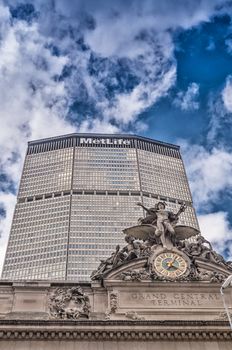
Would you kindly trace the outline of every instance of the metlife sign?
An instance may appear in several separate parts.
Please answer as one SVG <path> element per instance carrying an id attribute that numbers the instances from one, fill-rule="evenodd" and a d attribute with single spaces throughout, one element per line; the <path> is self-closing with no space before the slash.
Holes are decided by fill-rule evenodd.
<path id="1" fill-rule="evenodd" d="M 127 139 L 111 138 L 92 138 L 89 137 L 85 138 L 80 138 L 80 145 L 88 145 L 99 146 L 103 145 L 108 146 L 114 146 L 112 145 L 119 146 L 130 146 L 131 144 L 131 140 Z"/>

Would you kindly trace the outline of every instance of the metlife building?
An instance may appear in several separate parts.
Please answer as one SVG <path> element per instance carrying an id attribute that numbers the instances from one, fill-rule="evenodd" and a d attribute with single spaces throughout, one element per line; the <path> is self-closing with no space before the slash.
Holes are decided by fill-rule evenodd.
<path id="1" fill-rule="evenodd" d="M 141 202 L 147 207 L 151 207 L 161 200 L 166 202 L 168 209 L 177 212 L 181 204 L 186 203 L 187 208 L 180 218 L 180 223 L 197 228 L 198 224 L 193 206 L 185 170 L 178 146 L 157 141 L 133 135 L 71 134 L 63 136 L 29 142 L 22 175 L 3 271 L 2 278 L 7 279 L 48 279 L 80 281 L 88 281 L 91 273 L 99 264 L 100 259 L 106 259 L 115 249 L 116 245 L 125 246 L 123 229 L 137 224 L 138 218 L 145 215 L 141 207 L 137 206 L 137 202 Z"/>

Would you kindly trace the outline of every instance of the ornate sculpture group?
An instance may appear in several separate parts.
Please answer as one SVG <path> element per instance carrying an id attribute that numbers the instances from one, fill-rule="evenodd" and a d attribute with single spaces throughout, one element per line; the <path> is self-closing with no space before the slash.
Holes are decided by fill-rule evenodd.
<path id="1" fill-rule="evenodd" d="M 222 256 L 214 251 L 211 244 L 196 230 L 190 227 L 176 226 L 180 215 L 186 209 L 186 205 L 182 205 L 176 214 L 166 210 L 166 206 L 164 202 L 159 202 L 152 208 L 146 208 L 142 203 L 136 203 L 145 210 L 147 214 L 145 218 L 139 219 L 139 226 L 132 227 L 124 230 L 126 245 L 121 250 L 118 245 L 109 258 L 102 260 L 97 270 L 93 271 L 91 278 L 94 280 L 102 279 L 107 272 L 120 265 L 132 260 L 146 257 L 148 258 L 157 247 L 168 249 L 176 249 L 184 253 L 189 259 L 191 263 L 189 269 L 189 276 L 179 277 L 179 280 L 183 279 L 188 280 L 204 280 L 221 282 L 225 277 L 223 274 L 214 273 L 210 273 L 204 270 L 200 270 L 196 262 L 196 258 L 202 260 L 212 263 L 219 264 L 228 269 L 232 269 L 232 262 L 226 262 Z M 160 280 L 166 279 L 150 272 L 133 271 L 120 276 L 126 280 L 138 280 L 150 278 Z M 194 240 L 189 240 L 190 237 L 195 235 Z"/>
<path id="2" fill-rule="evenodd" d="M 93 271 L 91 275 L 91 279 L 93 280 L 97 279 L 108 271 L 117 266 L 128 261 L 132 260 L 146 256 L 148 256 L 150 251 L 150 247 L 149 244 L 147 244 L 136 238 L 131 236 L 125 236 L 126 246 L 121 249 L 119 245 L 116 246 L 116 250 L 112 253 L 110 257 L 104 260 L 102 259 L 99 266 L 97 270 Z"/>
<path id="3" fill-rule="evenodd" d="M 182 250 L 183 252 L 191 258 L 199 258 L 203 260 L 209 261 L 216 264 L 220 264 L 221 265 L 232 269 L 232 261 L 225 261 L 225 259 L 213 249 L 211 243 L 205 239 L 202 235 L 198 235 L 195 240 L 194 242 L 190 242 L 187 240 L 178 242 L 178 249 Z"/>
<path id="4" fill-rule="evenodd" d="M 166 248 L 175 245 L 175 232 L 174 227 L 177 223 L 180 214 L 185 211 L 186 207 L 185 204 L 180 207 L 179 211 L 175 214 L 173 212 L 165 210 L 166 204 L 163 202 L 158 202 L 154 208 L 147 209 L 141 202 L 136 204 L 140 206 L 145 210 L 147 214 L 146 218 L 138 220 L 142 224 L 150 224 L 154 226 L 154 234 L 157 239 L 160 238 L 163 247 Z"/>

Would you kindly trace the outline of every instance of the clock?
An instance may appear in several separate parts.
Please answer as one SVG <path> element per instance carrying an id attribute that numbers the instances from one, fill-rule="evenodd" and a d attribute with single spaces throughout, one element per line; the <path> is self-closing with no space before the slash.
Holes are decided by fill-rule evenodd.
<path id="1" fill-rule="evenodd" d="M 185 274 L 188 268 L 188 263 L 185 258 L 181 255 L 177 253 L 173 252 L 169 251 L 171 252 L 163 252 L 156 256 L 154 260 L 154 267 L 156 272 L 160 275 L 171 279 L 175 279 Z"/>

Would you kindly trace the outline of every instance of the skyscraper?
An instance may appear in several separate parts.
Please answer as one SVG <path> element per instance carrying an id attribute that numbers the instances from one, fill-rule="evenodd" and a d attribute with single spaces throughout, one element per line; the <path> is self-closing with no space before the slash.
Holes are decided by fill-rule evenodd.
<path id="1" fill-rule="evenodd" d="M 181 215 L 179 223 L 198 228 L 198 224 L 192 203 L 192 199 L 183 163 L 178 146 L 157 141 L 133 135 L 75 134 L 62 136 L 29 142 L 16 204 L 3 271 L 2 278 L 9 279 L 62 279 L 83 281 L 89 279 L 89 275 L 99 263 L 99 259 L 104 259 L 115 249 L 116 244 L 124 245 L 124 237 L 122 229 L 136 224 L 139 217 L 144 216 L 142 208 L 137 206 L 137 202 L 142 202 L 146 207 L 151 207 L 160 200 L 166 201 L 168 208 L 177 212 L 181 204 L 186 203 L 187 209 Z"/>

